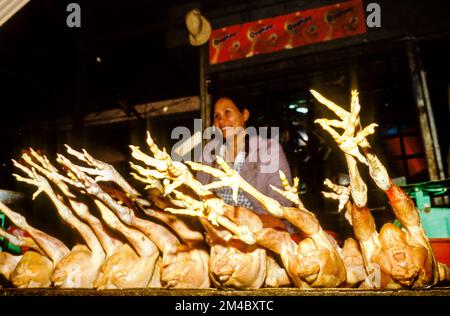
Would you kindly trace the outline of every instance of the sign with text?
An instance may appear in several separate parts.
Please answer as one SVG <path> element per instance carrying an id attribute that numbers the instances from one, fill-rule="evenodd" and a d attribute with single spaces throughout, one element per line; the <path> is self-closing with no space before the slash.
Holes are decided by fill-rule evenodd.
<path id="1" fill-rule="evenodd" d="M 365 17 L 361 0 L 356 0 L 298 12 L 289 14 L 222 28 L 213 30 L 209 44 L 209 64 L 215 64 L 243 58 L 248 58 L 260 54 L 265 54 L 312 44 L 366 33 Z"/>

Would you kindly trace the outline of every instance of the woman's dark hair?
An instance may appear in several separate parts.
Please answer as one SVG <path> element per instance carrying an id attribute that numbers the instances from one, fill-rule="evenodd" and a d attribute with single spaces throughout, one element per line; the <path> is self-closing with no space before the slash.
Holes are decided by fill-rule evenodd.
<path id="1" fill-rule="evenodd" d="M 212 106 L 214 106 L 218 100 L 222 98 L 226 98 L 232 101 L 239 110 L 241 113 L 245 109 L 249 110 L 250 111 L 251 104 L 251 100 L 248 94 L 249 93 L 245 93 L 240 90 L 227 91 L 223 90 L 218 90 L 220 91 L 214 92 L 213 91 Z"/>

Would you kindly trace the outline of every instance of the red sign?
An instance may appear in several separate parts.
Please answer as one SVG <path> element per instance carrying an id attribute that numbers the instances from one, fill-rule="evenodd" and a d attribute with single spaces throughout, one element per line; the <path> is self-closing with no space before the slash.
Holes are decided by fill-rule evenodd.
<path id="1" fill-rule="evenodd" d="M 210 44 L 209 54 L 210 64 L 214 64 L 232 60 L 237 59 L 244 58 L 246 53 L 241 46 L 241 25 L 233 25 L 235 26 L 226 27 L 218 30 L 214 30 L 209 40 Z"/>
<path id="2" fill-rule="evenodd" d="M 309 10 L 295 12 L 290 14 L 223 28 L 213 31 L 210 40 L 209 59 L 211 64 L 215 64 L 238 59 L 251 57 L 255 55 L 271 53 L 278 51 L 340 38 L 366 33 L 365 18 L 361 0 L 355 0 L 347 2 Z"/>

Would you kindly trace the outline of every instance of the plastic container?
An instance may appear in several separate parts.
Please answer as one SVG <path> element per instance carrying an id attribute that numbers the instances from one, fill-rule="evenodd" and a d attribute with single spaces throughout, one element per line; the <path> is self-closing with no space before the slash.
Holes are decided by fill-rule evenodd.
<path id="1" fill-rule="evenodd" d="M 5 241 L 4 248 L 8 250 L 8 252 L 9 252 L 15 255 L 19 255 L 24 253 L 24 252 L 28 250 L 28 247 L 22 246 L 22 247 L 14 245 L 8 241 Z M 26 237 L 30 237 L 30 236 L 27 232 L 20 229 L 13 225 L 6 230 L 10 233 L 17 236 Z"/>
<path id="2" fill-rule="evenodd" d="M 444 263 L 450 266 L 450 238 L 429 238 L 430 242 L 435 254 L 436 258 L 439 262 Z"/>
<path id="3" fill-rule="evenodd" d="M 421 219 L 422 225 L 426 233 L 429 238 L 450 238 L 450 208 L 431 208 L 426 211 L 420 211 L 419 214 Z"/>

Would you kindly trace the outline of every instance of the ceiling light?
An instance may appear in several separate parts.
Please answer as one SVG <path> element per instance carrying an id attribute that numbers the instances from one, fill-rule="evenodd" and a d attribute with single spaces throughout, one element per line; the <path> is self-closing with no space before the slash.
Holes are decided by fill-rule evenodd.
<path id="1" fill-rule="evenodd" d="M 308 108 L 304 107 L 300 107 L 295 110 L 298 112 L 304 114 L 308 113 Z"/>

